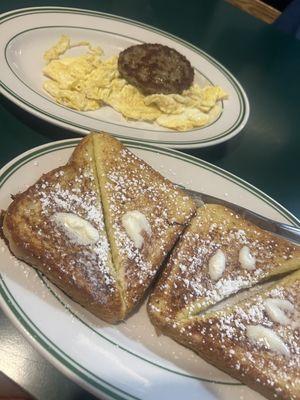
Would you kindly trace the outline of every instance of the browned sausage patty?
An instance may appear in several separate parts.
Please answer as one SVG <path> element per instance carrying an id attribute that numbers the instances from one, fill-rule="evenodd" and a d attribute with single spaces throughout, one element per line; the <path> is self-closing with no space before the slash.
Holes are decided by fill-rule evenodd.
<path id="1" fill-rule="evenodd" d="M 194 71 L 190 63 L 185 57 L 175 50 L 166 46 L 159 44 L 143 44 L 131 46 L 120 53 L 118 61 L 118 68 L 121 76 L 131 84 L 138 88 L 146 95 L 158 93 L 168 94 L 175 93 L 181 94 L 183 90 L 190 88 L 194 78 Z"/>

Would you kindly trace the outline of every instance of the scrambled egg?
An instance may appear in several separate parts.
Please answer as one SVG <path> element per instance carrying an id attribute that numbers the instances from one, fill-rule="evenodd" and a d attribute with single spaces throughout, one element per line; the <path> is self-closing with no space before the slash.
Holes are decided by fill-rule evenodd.
<path id="1" fill-rule="evenodd" d="M 227 94 L 218 86 L 208 86 L 201 88 L 195 83 L 181 94 L 157 94 L 145 96 L 135 87 L 120 77 L 118 70 L 118 57 L 115 56 L 107 60 L 101 60 L 102 50 L 99 48 L 93 48 L 86 40 L 71 45 L 69 36 L 63 35 L 56 45 L 45 52 L 44 58 L 47 63 L 43 70 L 44 75 L 49 78 L 44 83 L 43 88 L 60 104 L 79 111 L 86 111 L 99 109 L 104 105 L 109 105 L 128 119 L 155 122 L 164 127 L 180 131 L 184 131 L 209 124 L 218 116 L 221 110 L 219 101 L 227 98 Z M 87 46 L 88 50 L 85 54 L 75 57 L 60 57 L 68 50 L 77 46 Z"/>

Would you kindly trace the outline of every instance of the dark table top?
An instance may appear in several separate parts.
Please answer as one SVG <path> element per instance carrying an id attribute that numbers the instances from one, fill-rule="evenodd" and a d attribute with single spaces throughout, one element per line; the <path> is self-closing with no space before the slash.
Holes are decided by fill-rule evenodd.
<path id="1" fill-rule="evenodd" d="M 214 57 L 233 73 L 243 86 L 249 98 L 251 110 L 249 120 L 242 133 L 228 142 L 209 148 L 183 151 L 213 163 L 235 174 L 258 187 L 283 205 L 298 217 L 300 216 L 300 187 L 299 183 L 300 125 L 299 99 L 300 87 L 299 73 L 300 67 L 300 43 L 291 36 L 286 35 L 233 7 L 222 0 L 189 0 L 185 1 L 169 0 L 162 1 L 158 0 L 78 0 L 57 2 L 47 1 L 1 0 L 0 5 L 0 13 L 23 7 L 53 5 L 68 6 L 102 11 L 138 20 L 147 23 L 183 38 L 202 49 Z M 16 330 L 5 316 L 0 311 L 0 367 L 2 371 L 38 399 L 92 399 L 92 397 L 66 378 L 37 353 Z M 49 124 L 20 109 L 1 95 L 0 100 L 0 127 L 1 131 L 0 166 L 31 147 L 48 142 L 77 136 L 76 134 Z"/>

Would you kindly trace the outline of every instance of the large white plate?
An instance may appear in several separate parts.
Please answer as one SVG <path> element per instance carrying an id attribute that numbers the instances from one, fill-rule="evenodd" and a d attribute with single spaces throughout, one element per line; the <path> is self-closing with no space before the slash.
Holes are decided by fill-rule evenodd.
<path id="1" fill-rule="evenodd" d="M 139 311 L 124 323 L 114 326 L 105 323 L 93 316 L 71 300 L 33 269 L 15 259 L 10 253 L 4 243 L 0 241 L 0 303 L 6 313 L 16 325 L 45 357 L 65 374 L 95 394 L 114 399 L 134 399 L 211 400 L 216 399 L 229 400 L 236 399 L 253 400 L 262 399 L 259 395 L 203 361 L 193 353 L 166 337 L 162 336 L 158 337 L 147 316 L 144 304 Z M 298 220 L 285 209 L 269 197 L 251 185 L 221 169 L 193 157 L 168 149 L 164 149 L 137 142 L 126 142 L 129 148 L 171 180 L 194 190 L 200 190 L 232 201 L 272 218 L 293 224 L 299 224 Z M 30 150 L 12 161 L 0 171 L 0 209 L 6 209 L 11 200 L 11 194 L 22 191 L 42 174 L 50 169 L 65 163 L 79 139 L 52 143 Z"/>
<path id="2" fill-rule="evenodd" d="M 249 115 L 249 105 L 245 92 L 235 78 L 219 63 L 207 54 L 196 47 L 172 35 L 152 27 L 127 19 L 93 11 L 54 7 L 38 7 L 13 11 L 2 15 L 0 19 L 0 84 L 1 92 L 22 108 L 41 118 L 50 122 L 80 133 L 102 130 L 127 139 L 138 139 L 143 142 L 154 143 L 166 147 L 201 147 L 213 145 L 227 140 L 239 133 L 246 123 Z M 61 34 L 67 34 L 74 40 L 87 40 L 102 47 L 106 56 L 116 55 L 123 49 L 131 45 L 144 42 L 158 42 L 175 48 L 190 60 L 195 69 L 195 81 L 202 85 L 209 83 L 220 85 L 229 95 L 229 99 L 223 102 L 222 114 L 208 126 L 191 130 L 183 133 L 173 132 L 154 124 L 144 122 L 128 121 L 110 107 L 104 107 L 96 111 L 80 112 L 56 104 L 42 89 L 43 75 L 43 52 L 57 41 Z M 78 54 L 79 49 L 74 50 L 74 54 Z"/>

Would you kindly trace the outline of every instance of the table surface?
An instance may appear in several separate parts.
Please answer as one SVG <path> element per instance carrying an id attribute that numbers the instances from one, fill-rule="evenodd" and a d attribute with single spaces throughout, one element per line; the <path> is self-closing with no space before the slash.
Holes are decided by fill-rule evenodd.
<path id="1" fill-rule="evenodd" d="M 299 76 L 300 64 L 300 43 L 292 37 L 284 34 L 235 8 L 222 0 L 189 0 L 185 2 L 174 0 L 102 0 L 45 1 L 1 0 L 0 5 L 0 13 L 19 8 L 44 5 L 56 5 L 83 8 L 106 12 L 130 18 L 147 23 L 183 38 L 202 49 L 214 57 L 233 73 L 243 86 L 248 95 L 250 103 L 250 118 L 242 133 L 228 142 L 209 148 L 183 151 L 213 163 L 235 174 L 258 187 L 283 205 L 298 217 L 300 216 L 299 156 L 300 152 L 300 119 L 299 104 L 300 82 Z M 0 370 L 26 390 L 37 399 L 90 399 L 94 398 L 65 377 L 40 356 L 14 327 L 0 310 Z M 0 100 L 0 127 L 1 133 L 0 166 L 4 165 L 15 156 L 35 146 L 52 141 L 74 137 L 76 134 L 49 124 L 20 109 L 1 95 Z"/>

